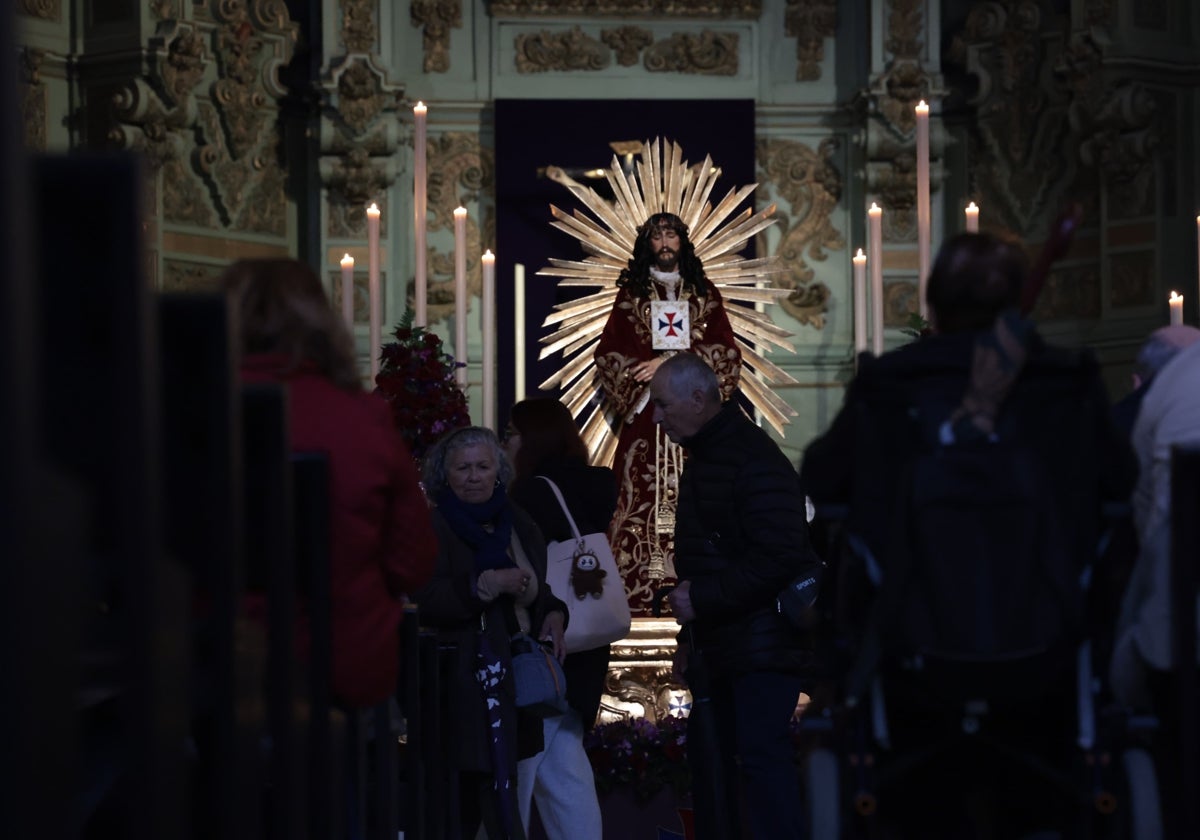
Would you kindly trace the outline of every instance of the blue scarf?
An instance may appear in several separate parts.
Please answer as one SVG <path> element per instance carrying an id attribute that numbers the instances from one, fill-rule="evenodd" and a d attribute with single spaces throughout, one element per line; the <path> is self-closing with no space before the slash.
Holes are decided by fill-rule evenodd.
<path id="1" fill-rule="evenodd" d="M 469 546 L 475 549 L 475 563 L 477 571 L 515 567 L 516 563 L 508 554 L 512 531 L 512 515 L 505 487 L 502 483 L 497 485 L 490 499 L 481 503 L 470 503 L 462 501 L 447 487 L 438 492 L 436 499 L 438 509 L 456 536 Z M 484 524 L 492 525 L 492 531 L 485 530 Z"/>

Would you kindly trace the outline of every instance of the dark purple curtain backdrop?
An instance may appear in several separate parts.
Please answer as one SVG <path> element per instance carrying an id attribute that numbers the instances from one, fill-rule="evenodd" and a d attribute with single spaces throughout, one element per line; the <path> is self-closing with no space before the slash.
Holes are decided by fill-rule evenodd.
<path id="1" fill-rule="evenodd" d="M 701 163 L 707 153 L 723 173 L 712 193 L 718 200 L 730 189 L 755 181 L 754 100 L 497 100 L 495 104 L 495 133 L 497 213 L 498 422 L 504 424 L 514 400 L 539 394 L 537 386 L 561 366 L 561 353 L 538 362 L 539 339 L 548 332 L 540 325 L 556 303 L 570 298 L 558 291 L 555 278 L 535 276 L 552 258 L 579 259 L 585 257 L 577 240 L 551 226 L 551 203 L 569 212 L 578 205 L 566 189 L 537 173 L 549 164 L 569 169 L 608 168 L 613 155 L 609 142 L 661 138 L 679 141 L 689 164 Z M 526 394 L 514 395 L 514 344 L 513 268 L 518 262 L 526 266 Z M 593 291 L 579 288 L 576 297 Z"/>

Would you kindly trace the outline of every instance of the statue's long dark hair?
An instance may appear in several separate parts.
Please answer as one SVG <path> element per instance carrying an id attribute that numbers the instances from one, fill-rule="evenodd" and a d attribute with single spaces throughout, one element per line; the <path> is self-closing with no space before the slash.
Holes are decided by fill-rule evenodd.
<path id="1" fill-rule="evenodd" d="M 680 298 L 689 293 L 704 294 L 708 286 L 702 263 L 695 254 L 695 249 L 688 236 L 688 228 L 678 216 L 668 213 L 658 213 L 651 216 L 638 230 L 633 255 L 617 280 L 617 286 L 626 289 L 635 296 L 650 297 L 652 289 L 649 269 L 656 263 L 655 252 L 650 244 L 650 237 L 656 228 L 665 227 L 675 230 L 680 240 L 678 268 L 681 278 Z"/>

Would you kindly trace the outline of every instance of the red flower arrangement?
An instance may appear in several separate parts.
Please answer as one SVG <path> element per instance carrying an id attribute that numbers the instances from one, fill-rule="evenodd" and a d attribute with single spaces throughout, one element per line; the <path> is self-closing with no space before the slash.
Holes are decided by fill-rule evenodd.
<path id="1" fill-rule="evenodd" d="M 629 785 L 638 801 L 645 802 L 668 785 L 679 795 L 686 793 L 690 787 L 691 776 L 686 760 L 686 718 L 670 716 L 656 722 L 647 718 L 631 718 L 598 725 L 584 736 L 584 746 L 592 767 L 597 789 L 604 793 L 620 785 Z"/>
<path id="2" fill-rule="evenodd" d="M 440 337 L 422 327 L 412 327 L 412 310 L 407 310 L 393 334 L 396 341 L 382 345 L 379 371 L 375 379 L 377 390 L 391 404 L 396 425 L 412 453 L 418 460 L 447 431 L 470 424 L 467 399 L 455 380 L 455 369 L 464 366 L 444 351 Z"/>

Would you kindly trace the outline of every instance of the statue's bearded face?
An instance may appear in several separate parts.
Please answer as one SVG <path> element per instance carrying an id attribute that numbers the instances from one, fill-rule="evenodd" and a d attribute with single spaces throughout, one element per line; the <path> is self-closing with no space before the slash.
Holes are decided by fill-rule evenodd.
<path id="1" fill-rule="evenodd" d="M 666 272 L 674 271 L 678 268 L 681 239 L 678 231 L 672 226 L 661 224 L 651 229 L 648 240 L 650 247 L 655 257 L 655 266 L 658 270 Z"/>

